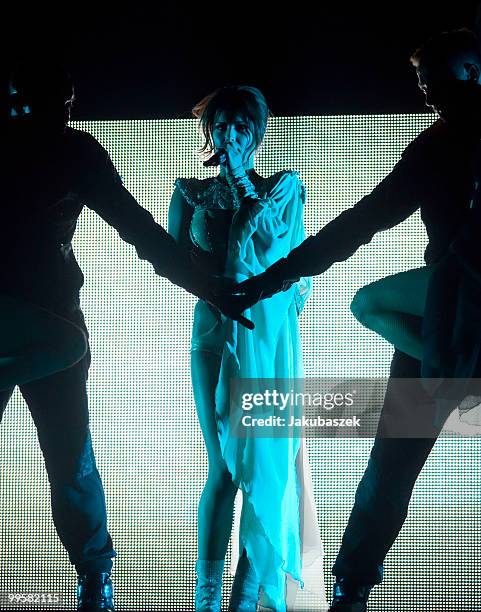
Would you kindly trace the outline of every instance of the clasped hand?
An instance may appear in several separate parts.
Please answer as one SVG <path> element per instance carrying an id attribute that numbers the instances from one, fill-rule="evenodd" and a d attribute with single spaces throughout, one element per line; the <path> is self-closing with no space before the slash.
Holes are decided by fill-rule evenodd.
<path id="1" fill-rule="evenodd" d="M 232 279 L 221 277 L 211 277 L 209 284 L 210 289 L 207 301 L 216 308 L 223 314 L 228 317 L 239 322 L 248 329 L 254 329 L 254 323 L 240 314 L 252 304 L 242 296 L 233 294 L 233 290 L 238 284 Z"/>
<path id="2" fill-rule="evenodd" d="M 246 280 L 240 283 L 236 283 L 231 279 L 223 278 L 219 278 L 216 282 L 213 292 L 213 305 L 226 315 L 240 322 L 250 329 L 254 328 L 253 323 L 240 314 L 261 300 L 271 296 L 280 290 L 280 281 L 267 271 L 263 273 Z"/>

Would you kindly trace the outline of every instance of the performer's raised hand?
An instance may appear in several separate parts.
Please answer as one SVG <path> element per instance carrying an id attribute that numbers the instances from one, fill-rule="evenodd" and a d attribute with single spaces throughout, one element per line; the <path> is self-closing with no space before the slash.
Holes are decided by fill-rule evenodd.
<path id="1" fill-rule="evenodd" d="M 240 174 L 245 174 L 245 170 L 243 166 L 243 155 L 239 146 L 233 140 L 227 140 L 224 146 L 224 154 L 222 154 L 220 159 L 221 165 L 225 165 L 227 174 L 233 176 L 237 176 Z"/>

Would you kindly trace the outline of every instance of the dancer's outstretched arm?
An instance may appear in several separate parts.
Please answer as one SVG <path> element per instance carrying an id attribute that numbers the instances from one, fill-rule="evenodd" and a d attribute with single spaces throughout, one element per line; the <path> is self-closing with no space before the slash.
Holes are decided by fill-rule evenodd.
<path id="1" fill-rule="evenodd" d="M 208 294 L 207 278 L 199 275 L 193 277 L 190 263 L 186 254 L 176 243 L 174 239 L 155 221 L 150 213 L 140 205 L 125 187 L 107 152 L 94 138 L 90 136 L 87 151 L 91 172 L 81 197 L 86 205 L 97 212 L 107 223 L 115 228 L 123 240 L 135 246 L 139 257 L 150 262 L 158 275 L 163 276 L 194 294 L 202 296 Z"/>
<path id="2" fill-rule="evenodd" d="M 240 284 L 234 289 L 235 295 L 243 295 L 245 307 L 288 288 L 301 277 L 321 274 L 334 263 L 346 260 L 362 245 L 368 243 L 377 232 L 391 228 L 402 222 L 419 208 L 427 188 L 432 184 L 435 168 L 430 165 L 429 158 L 422 144 L 415 141 L 408 147 L 403 156 L 390 173 L 373 191 L 322 228 L 317 234 L 308 238 L 285 258 L 278 261 L 263 273 Z"/>
<path id="3" fill-rule="evenodd" d="M 177 244 L 173 237 L 166 232 L 163 227 L 156 223 L 151 214 L 139 204 L 125 187 L 107 152 L 93 137 L 89 137 L 88 154 L 92 169 L 81 195 L 84 202 L 101 216 L 107 223 L 115 228 L 122 239 L 135 247 L 140 258 L 147 260 L 152 264 L 157 274 L 184 288 L 191 293 L 214 304 L 225 314 L 252 328 L 252 324 L 238 313 L 231 312 L 229 306 L 216 297 L 217 286 L 209 276 L 193 266 L 186 249 Z"/>

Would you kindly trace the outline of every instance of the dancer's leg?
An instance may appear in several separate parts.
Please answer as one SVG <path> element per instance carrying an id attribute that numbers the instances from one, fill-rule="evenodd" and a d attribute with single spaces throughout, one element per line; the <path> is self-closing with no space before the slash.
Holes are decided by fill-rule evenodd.
<path id="1" fill-rule="evenodd" d="M 45 309 L 17 298 L 0 294 L 0 390 L 16 385 L 24 384 L 49 375 L 72 366 L 84 357 L 87 350 L 87 340 L 85 334 L 81 328 L 61 317 Z"/>
<path id="2" fill-rule="evenodd" d="M 422 359 L 423 350 L 421 328 L 429 280 L 432 272 L 431 265 L 386 277 L 362 288 L 357 292 L 351 304 L 351 310 L 356 318 L 365 326 L 379 334 L 404 353 L 418 360 Z"/>
<path id="3" fill-rule="evenodd" d="M 85 357 L 73 366 L 51 376 L 20 386 L 20 390 L 27 403 L 37 429 L 38 438 L 44 458 L 50 484 L 52 515 L 56 530 L 78 574 L 77 600 L 82 610 L 101 610 L 100 602 L 105 606 L 112 601 L 112 584 L 109 577 L 112 567 L 112 559 L 115 555 L 111 538 L 108 532 L 105 500 L 102 482 L 96 466 L 89 427 L 87 380 L 91 353 L 87 350 Z M 78 307 L 67 311 L 64 316 L 83 329 L 87 339 L 88 335 L 82 313 Z M 89 602 L 98 601 L 100 607 L 89 607 Z"/>
<path id="4" fill-rule="evenodd" d="M 373 585 L 382 582 L 384 559 L 401 529 L 407 515 L 409 503 L 415 482 L 436 440 L 436 434 L 442 429 L 443 421 L 437 421 L 437 433 L 434 428 L 436 417 L 436 404 L 416 380 L 420 375 L 420 363 L 397 351 L 394 355 L 378 432 L 378 436 L 385 436 L 390 429 L 390 415 L 399 415 L 406 420 L 406 429 L 412 429 L 418 419 L 433 423 L 433 436 L 426 438 L 376 437 L 367 467 L 357 489 L 354 505 L 342 540 L 342 544 L 333 569 L 335 575 L 357 585 Z M 401 397 L 395 384 L 398 378 L 412 379 L 412 384 L 406 386 Z"/>
<path id="5" fill-rule="evenodd" d="M 232 479 L 221 453 L 215 417 L 215 391 L 219 374 L 221 357 L 215 354 L 205 351 L 195 350 L 191 355 L 192 380 L 199 421 L 206 446 L 209 464 L 208 477 L 199 503 L 198 516 L 198 545 L 199 559 L 219 560 L 225 557 L 231 532 L 234 504 L 237 488 Z"/>
<path id="6" fill-rule="evenodd" d="M 75 565 L 78 574 L 101 572 L 111 572 L 112 558 L 116 555 L 108 529 L 104 492 L 95 460 L 89 426 L 87 383 L 91 352 L 87 350 L 85 357 L 75 365 L 52 376 L 21 386 L 20 390 L 27 403 L 35 424 L 50 483 L 53 520 L 58 534 L 69 555 L 70 562 Z M 82 312 L 78 307 L 64 314 L 88 335 Z"/>

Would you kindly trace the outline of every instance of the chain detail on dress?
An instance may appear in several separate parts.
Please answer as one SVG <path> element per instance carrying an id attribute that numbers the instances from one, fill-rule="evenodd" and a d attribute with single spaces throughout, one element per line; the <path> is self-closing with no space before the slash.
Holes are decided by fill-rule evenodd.
<path id="1" fill-rule="evenodd" d="M 206 189 L 197 193 L 195 207 L 202 209 L 213 209 L 234 210 L 239 207 L 231 188 L 227 183 L 217 177 L 208 183 Z"/>

